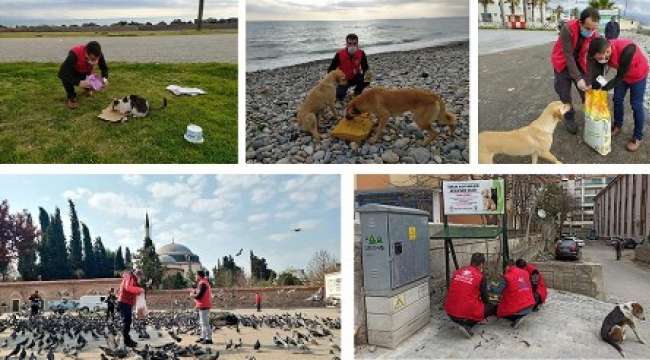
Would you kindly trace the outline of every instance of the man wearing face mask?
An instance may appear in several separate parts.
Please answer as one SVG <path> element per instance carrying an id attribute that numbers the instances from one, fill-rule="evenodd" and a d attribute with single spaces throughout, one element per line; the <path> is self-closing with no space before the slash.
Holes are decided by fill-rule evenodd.
<path id="1" fill-rule="evenodd" d="M 369 68 L 367 58 L 365 52 L 358 47 L 358 36 L 355 34 L 348 34 L 346 37 L 346 47 L 338 51 L 332 61 L 328 69 L 328 73 L 337 69 L 341 70 L 345 73 L 348 83 L 343 86 L 341 85 L 337 86 L 336 95 L 337 100 L 343 100 L 345 97 L 349 88 L 355 86 L 354 94 L 359 95 L 368 84 L 364 79 L 364 75 Z"/>
<path id="2" fill-rule="evenodd" d="M 87 93 L 91 93 L 91 88 L 90 83 L 85 78 L 93 72 L 95 64 L 99 66 L 104 85 L 108 84 L 108 68 L 99 43 L 95 41 L 91 41 L 86 44 L 81 44 L 74 47 L 70 50 L 67 57 L 59 69 L 58 76 L 61 80 L 67 95 L 66 106 L 70 109 L 76 109 L 79 105 L 77 101 L 77 95 L 75 91 L 75 85 L 84 88 Z"/>
<path id="3" fill-rule="evenodd" d="M 590 86 L 585 79 L 587 64 L 587 53 L 591 40 L 598 35 L 597 30 L 600 17 L 597 9 L 589 7 L 581 12 L 579 20 L 575 19 L 566 22 L 561 31 L 552 51 L 551 58 L 555 77 L 554 88 L 563 103 L 572 105 L 571 90 L 572 85 L 575 85 L 583 102 L 584 102 L 584 91 L 589 90 Z M 573 108 L 564 115 L 566 129 L 572 134 L 577 134 L 577 125 L 575 119 L 575 111 Z"/>
<path id="4" fill-rule="evenodd" d="M 601 88 L 606 91 L 614 89 L 613 101 L 614 105 L 614 119 L 611 132 L 612 137 L 617 135 L 621 132 L 624 116 L 624 99 L 629 89 L 630 95 L 630 104 L 633 111 L 634 125 L 634 132 L 626 147 L 628 151 L 633 152 L 637 151 L 642 141 L 645 119 L 644 98 L 649 67 L 647 56 L 642 49 L 631 40 L 627 39 L 614 39 L 610 40 L 600 37 L 592 41 L 588 52 L 590 76 L 593 88 Z M 617 70 L 616 77 L 602 86 L 596 79 L 604 74 L 606 65 Z"/>

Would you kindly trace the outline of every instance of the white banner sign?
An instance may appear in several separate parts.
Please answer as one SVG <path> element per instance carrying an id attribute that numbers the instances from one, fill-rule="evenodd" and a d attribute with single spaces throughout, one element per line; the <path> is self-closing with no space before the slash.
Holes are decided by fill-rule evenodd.
<path id="1" fill-rule="evenodd" d="M 451 215 L 495 214 L 503 214 L 504 207 L 503 180 L 499 179 L 496 180 L 445 181 L 443 184 L 443 196 L 445 215 Z"/>

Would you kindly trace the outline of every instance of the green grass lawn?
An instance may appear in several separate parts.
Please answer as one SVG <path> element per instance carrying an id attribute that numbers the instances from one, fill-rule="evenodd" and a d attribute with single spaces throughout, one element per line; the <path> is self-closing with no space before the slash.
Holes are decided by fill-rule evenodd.
<path id="1" fill-rule="evenodd" d="M 237 66 L 228 64 L 139 64 L 109 63 L 109 85 L 104 91 L 87 98 L 78 90 L 80 107 L 72 111 L 65 107 L 65 92 L 57 75 L 59 64 L 27 63 L 0 63 L 0 156 L 0 163 L 189 163 L 237 163 Z M 145 96 L 153 107 L 159 107 L 164 96 L 168 99 L 168 106 L 165 110 L 153 111 L 147 118 L 133 118 L 124 124 L 112 124 L 96 117 L 110 102 L 113 97 L 122 97 L 131 94 Z M 197 145 L 186 142 L 183 137 L 186 127 L 190 122 L 203 127 L 205 143 Z M 173 95 L 164 88 L 171 84 L 202 88 L 207 94 L 193 97 Z"/>
<path id="2" fill-rule="evenodd" d="M 185 35 L 202 35 L 225 34 L 235 34 L 239 31 L 236 29 L 213 29 L 205 28 L 200 31 L 194 29 L 174 30 L 160 30 L 156 31 L 150 30 L 107 31 L 53 31 L 49 32 L 11 31 L 0 31 L 0 38 L 37 38 L 41 37 L 45 38 L 62 37 L 94 37 L 98 36 L 119 37 L 154 36 Z"/>

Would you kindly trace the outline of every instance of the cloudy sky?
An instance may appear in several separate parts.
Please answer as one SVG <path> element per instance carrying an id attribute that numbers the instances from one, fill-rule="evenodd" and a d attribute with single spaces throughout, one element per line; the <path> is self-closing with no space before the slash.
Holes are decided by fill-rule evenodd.
<path id="1" fill-rule="evenodd" d="M 288 176 L 226 175 L 222 176 L 134 175 L 121 176 L 107 175 L 63 175 L 17 176 L 2 175 L 0 179 L 0 200 L 8 199 L 12 213 L 22 209 L 30 210 L 37 222 L 39 205 L 52 214 L 57 205 L 61 210 L 67 237 L 70 232 L 68 198 L 75 202 L 80 220 L 87 224 L 93 237 L 101 236 L 105 246 L 113 250 L 120 246 L 136 249 L 142 246 L 145 212 L 149 212 L 151 220 L 152 238 L 157 247 L 170 243 L 172 239 L 187 246 L 200 257 L 202 264 L 210 269 L 225 255 L 234 255 L 241 248 L 245 249 L 243 255 L 235 260 L 249 272 L 248 254 L 251 249 L 258 255 L 267 258 L 271 268 L 279 272 L 288 268 L 304 268 L 314 252 L 324 248 L 340 259 L 340 214 L 339 177 L 335 175 L 305 176 Z M 303 228 L 301 232 L 291 231 L 297 227 Z"/>
<path id="2" fill-rule="evenodd" d="M 247 21 L 280 20 L 354 20 L 412 18 L 462 16 L 468 17 L 469 5 L 468 1 L 450 0 L 335 0 L 325 1 L 303 0 L 247 0 Z"/>
<path id="3" fill-rule="evenodd" d="M 163 20 L 167 21 L 177 18 L 185 20 L 195 19 L 198 13 L 198 0 L 64 0 L 0 0 L 0 23 L 20 23 L 20 19 L 51 19 L 55 22 L 65 19 L 146 19 Z M 204 17 L 222 18 L 237 17 L 238 13 L 238 0 L 205 0 L 204 7 Z"/>

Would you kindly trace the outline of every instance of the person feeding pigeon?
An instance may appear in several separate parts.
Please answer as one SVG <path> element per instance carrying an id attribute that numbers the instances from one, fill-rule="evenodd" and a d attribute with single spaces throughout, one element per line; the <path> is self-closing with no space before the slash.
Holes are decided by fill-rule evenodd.
<path id="1" fill-rule="evenodd" d="M 257 312 L 261 312 L 262 301 L 262 297 L 260 293 L 258 291 L 255 295 L 255 300 L 257 311 Z"/>
<path id="2" fill-rule="evenodd" d="M 212 306 L 211 300 L 212 298 L 211 287 L 206 272 L 200 269 L 197 273 L 197 284 L 195 289 L 189 294 L 194 300 L 198 311 L 201 330 L 200 338 L 195 342 L 203 344 L 212 344 L 212 332 L 210 324 L 210 310 Z"/>
<path id="3" fill-rule="evenodd" d="M 110 288 L 109 292 L 104 301 L 107 305 L 106 318 L 107 321 L 109 318 L 114 321 L 115 307 L 116 297 L 115 295 L 114 288 Z"/>
<path id="4" fill-rule="evenodd" d="M 38 315 L 38 314 L 42 300 L 38 292 L 38 290 L 34 290 L 36 291 L 29 297 L 30 303 L 31 312 L 31 316 L 34 316 Z"/>
<path id="5" fill-rule="evenodd" d="M 124 345 L 128 347 L 136 347 L 137 343 L 130 338 L 130 331 L 133 318 L 133 307 L 136 301 L 136 297 L 144 291 L 142 287 L 140 287 L 139 282 L 144 278 L 144 273 L 140 270 L 132 271 L 127 269 L 122 276 L 122 280 L 118 294 L 118 310 L 122 318 L 122 332 L 124 340 Z"/>

